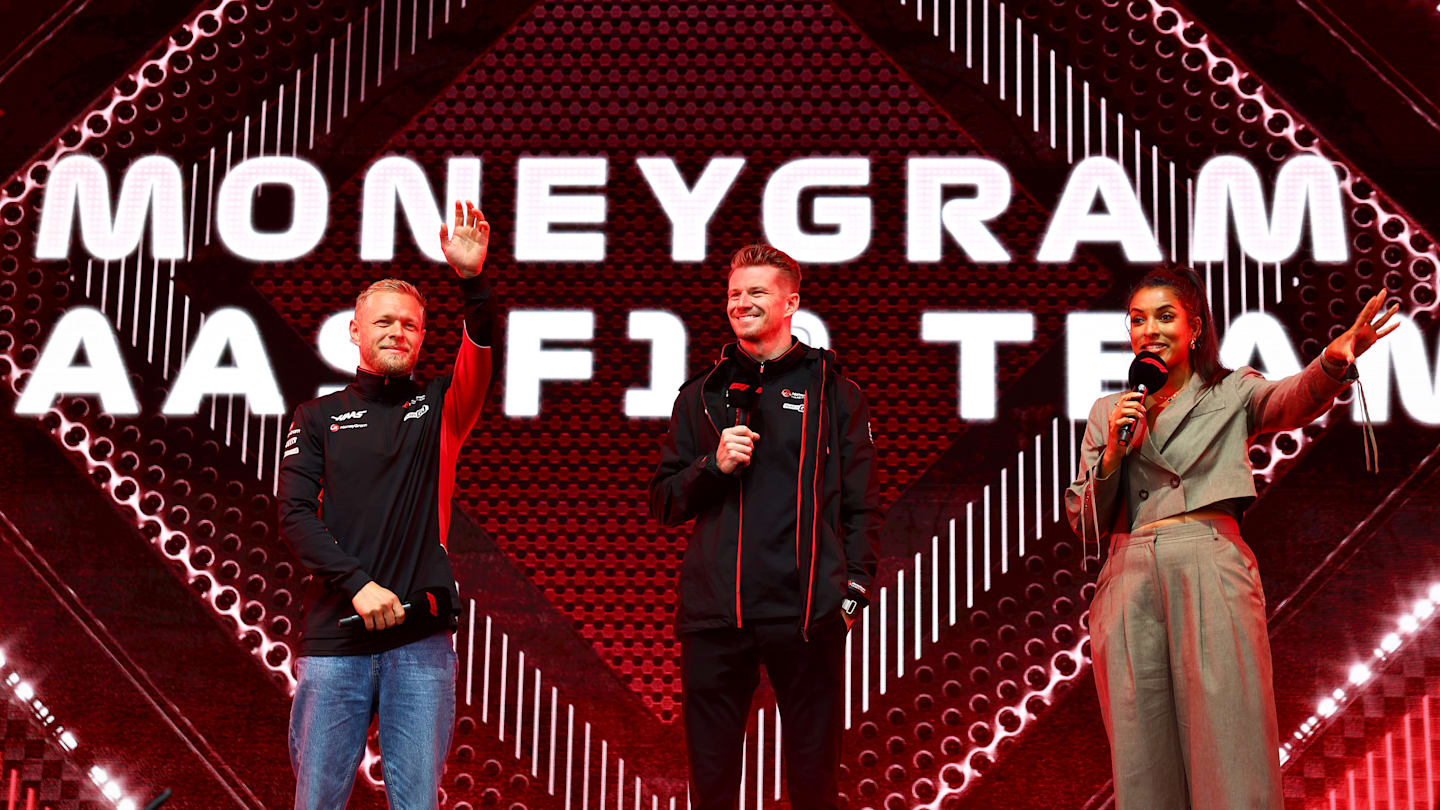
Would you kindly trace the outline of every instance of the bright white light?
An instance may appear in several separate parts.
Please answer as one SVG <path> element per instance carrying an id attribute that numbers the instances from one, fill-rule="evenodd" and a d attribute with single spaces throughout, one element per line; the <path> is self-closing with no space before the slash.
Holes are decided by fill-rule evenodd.
<path id="1" fill-rule="evenodd" d="M 12 672 L 6 679 L 6 684 L 12 686 L 20 680 L 18 673 Z"/>
<path id="2" fill-rule="evenodd" d="M 20 682 L 15 688 L 16 694 L 21 699 L 27 701 L 34 697 L 34 691 L 32 686 L 27 682 Z"/>
<path id="3" fill-rule="evenodd" d="M 605 223 L 607 199 L 601 194 L 553 193 L 554 188 L 601 187 L 607 182 L 608 162 L 605 157 L 526 157 L 518 160 L 516 167 L 517 174 L 514 257 L 518 261 L 599 261 L 605 258 L 605 236 L 601 231 L 553 230 L 552 225 L 596 225 Z"/>
<path id="4" fill-rule="evenodd" d="M 1378 403 L 1371 410 L 1372 421 L 1377 424 L 1388 421 L 1392 392 L 1392 376 L 1399 402 L 1412 419 L 1426 425 L 1440 425 L 1440 391 L 1430 384 L 1436 377 L 1429 364 L 1428 340 L 1418 324 L 1402 314 L 1394 318 L 1395 330 L 1374 352 L 1367 352 L 1357 360 L 1357 369 L 1363 380 L 1377 380 L 1374 394 L 1367 393 L 1368 401 Z M 1429 594 L 1432 602 L 1440 602 L 1440 588 L 1432 586 Z M 1353 415 L 1360 406 L 1354 403 L 1351 407 Z"/>
<path id="5" fill-rule="evenodd" d="M 872 204 L 869 198 L 851 196 L 817 195 L 810 203 L 810 220 L 825 231 L 814 233 L 803 230 L 801 223 L 801 196 L 806 189 L 817 187 L 864 187 L 870 184 L 870 160 L 862 157 L 814 157 L 793 160 L 776 169 L 767 182 L 762 199 L 762 222 L 766 238 L 776 247 L 786 252 L 801 263 L 836 263 L 848 261 L 861 255 L 870 243 L 872 228 Z"/>
<path id="6" fill-rule="evenodd" d="M 1279 752 L 1279 759 L 1282 764 L 1286 762 L 1290 758 L 1290 754 L 1286 748 L 1281 748 Z"/>
<path id="7" fill-rule="evenodd" d="M 449 219 L 457 201 L 467 200 L 479 202 L 481 186 L 481 159 L 477 157 L 451 157 L 447 167 L 447 192 L 445 208 L 438 208 L 424 169 L 413 159 L 392 155 L 380 159 L 367 170 L 364 182 L 361 210 L 361 261 L 388 261 L 393 260 L 396 237 L 396 208 L 398 203 L 415 245 L 434 262 L 445 262 L 436 234 L 443 220 Z"/>
<path id="8" fill-rule="evenodd" d="M 593 377 L 593 351 L 580 348 L 548 348 L 544 345 L 550 341 L 586 341 L 594 339 L 595 319 L 594 310 L 512 310 L 509 316 L 507 327 L 507 375 L 505 397 L 505 415 L 510 416 L 539 416 L 541 409 L 541 381 L 588 380 Z"/>
<path id="9" fill-rule="evenodd" d="M 633 341 L 645 341 L 651 344 L 649 387 L 628 389 L 625 394 L 624 409 L 626 416 L 632 418 L 666 418 L 670 413 L 676 391 L 685 380 L 687 335 L 683 321 L 671 312 L 660 310 L 635 310 L 628 315 L 627 337 Z"/>
<path id="10" fill-rule="evenodd" d="M 1356 664 L 1350 669 L 1349 676 L 1350 682 L 1356 685 L 1362 684 L 1370 678 L 1372 673 L 1368 666 L 1364 664 Z"/>
<path id="11" fill-rule="evenodd" d="M 1394 633 L 1389 633 L 1381 641 L 1381 648 L 1387 653 L 1394 652 L 1401 645 L 1401 640 L 1398 634 Z"/>
<path id="12" fill-rule="evenodd" d="M 59 737 L 61 745 L 67 750 L 73 750 L 77 747 L 78 742 L 72 732 L 66 731 L 61 733 L 60 738 Z"/>
<path id="13" fill-rule="evenodd" d="M 136 806 L 135 802 L 131 799 L 125 798 L 118 803 L 117 810 L 135 810 Z"/>
<path id="14" fill-rule="evenodd" d="M 1336 688 L 1332 694 L 1334 699 L 1337 701 L 1345 699 L 1345 694 L 1342 688 Z"/>
<path id="15" fill-rule="evenodd" d="M 1066 263 L 1072 261 L 1080 243 L 1119 243 L 1128 261 L 1132 263 L 1157 263 L 1163 258 L 1151 228 L 1123 167 L 1114 159 L 1096 156 L 1088 158 L 1076 164 L 1061 196 L 1036 256 L 1041 263 Z M 1094 213 L 1097 195 L 1103 203 L 1104 213 Z"/>
<path id="16" fill-rule="evenodd" d="M 1433 613 L 1435 609 L 1434 603 L 1425 598 L 1417 601 L 1413 609 L 1413 614 L 1417 619 L 1422 620 L 1428 619 Z M 0 654 L 0 666 L 3 666 L 3 654 Z"/>
<path id="17" fill-rule="evenodd" d="M 113 802 L 119 799 L 123 792 L 117 782 L 111 781 L 103 786 L 102 793 Z"/>
<path id="18" fill-rule="evenodd" d="M 1234 369 L 1246 365 L 1253 365 L 1270 379 L 1286 377 L 1301 372 L 1301 366 L 1283 324 L 1270 313 L 1248 312 L 1237 317 L 1226 329 L 1220 347 L 1221 362 Z"/>
<path id="19" fill-rule="evenodd" d="M 63 259 L 69 253 L 74 214 L 78 204 L 81 236 L 87 252 L 96 259 L 119 260 L 134 252 L 142 239 L 147 218 L 151 225 L 151 255 L 157 259 L 181 259 L 184 255 L 183 177 L 180 168 L 172 159 L 158 155 L 143 156 L 127 169 L 121 183 L 118 203 L 112 210 L 109 178 L 101 163 L 90 155 L 72 154 L 59 161 L 50 171 L 35 255 L 42 259 Z"/>
<path id="20" fill-rule="evenodd" d="M 674 261 L 699 262 L 705 258 L 707 225 L 743 167 L 746 159 L 739 157 L 712 158 L 693 188 L 687 186 L 672 157 L 637 158 L 636 163 L 672 225 L 671 256 Z"/>
<path id="21" fill-rule="evenodd" d="M 1440 604 L 1440 582 L 1431 586 L 1428 592 L 1428 598 L 1433 603 Z"/>
<path id="22" fill-rule="evenodd" d="M 91 769 L 90 774 L 91 778 L 97 785 L 102 784 L 108 781 L 108 775 L 104 769 L 98 766 L 96 766 Z"/>
<path id="23" fill-rule="evenodd" d="M 1412 633 L 1419 629 L 1419 622 L 1413 615 L 1406 615 L 1401 618 L 1399 623 L 1401 631 L 1407 633 Z"/>
<path id="24" fill-rule="evenodd" d="M 1335 699 L 1328 697 L 1321 700 L 1317 708 L 1318 714 L 1322 717 L 1329 717 L 1333 715 L 1338 708 L 1338 704 Z"/>
<path id="25" fill-rule="evenodd" d="M 1012 182 L 1009 174 L 1001 164 L 987 158 L 965 157 L 910 157 L 907 164 L 907 209 L 908 213 L 907 256 L 911 262 L 936 262 L 942 258 L 942 225 L 961 247 L 972 262 L 1006 262 L 1011 256 L 985 224 L 999 216 L 1008 206 L 1012 193 Z M 975 188 L 975 196 L 943 201 L 944 186 L 969 186 Z"/>
<path id="26" fill-rule="evenodd" d="M 255 320 L 249 313 L 237 307 L 225 307 L 213 311 L 199 329 L 162 409 L 166 415 L 194 415 L 206 396 L 237 394 L 245 397 L 251 413 L 266 415 L 284 414 L 284 402 Z M 232 365 L 220 365 L 228 347 Z"/>
<path id="27" fill-rule="evenodd" d="M 15 407 L 16 415 L 41 416 L 52 406 L 59 395 L 97 395 L 105 412 L 116 415 L 134 415 L 140 410 L 126 371 L 126 367 L 114 330 L 105 314 L 94 307 L 76 307 L 66 312 L 55 324 L 31 376 Z M 74 365 L 82 347 L 88 365 Z"/>
<path id="28" fill-rule="evenodd" d="M 1320 262 L 1343 262 L 1347 257 L 1338 177 L 1330 160 L 1314 154 L 1298 156 L 1284 163 L 1276 179 L 1273 211 L 1268 218 L 1259 174 L 1253 165 L 1241 157 L 1230 155 L 1211 158 L 1201 169 L 1195 183 L 1195 207 L 1192 261 L 1222 261 L 1227 251 L 1227 234 L 1233 210 L 1239 244 L 1247 255 L 1261 262 L 1286 262 L 1300 247 L 1304 222 L 1308 209 L 1313 258 Z"/>
<path id="29" fill-rule="evenodd" d="M 4 667 L 6 663 L 6 659 L 3 650 L 0 650 L 0 667 Z"/>
<path id="30" fill-rule="evenodd" d="M 314 165 L 298 158 L 279 156 L 267 156 L 248 159 L 228 172 L 221 184 L 216 202 L 215 223 L 220 240 L 236 255 L 253 262 L 279 262 L 299 258 L 310 252 L 321 240 L 327 223 L 329 194 L 325 178 Z M 254 228 L 253 211 L 258 189 L 266 185 L 286 185 L 293 195 L 292 221 L 284 231 L 261 231 Z"/>
<path id="31" fill-rule="evenodd" d="M 951 342 L 959 345 L 958 376 L 958 413 L 962 419 L 989 420 L 996 417 L 996 377 L 997 343 L 1024 343 L 1033 340 L 1035 327 L 1033 314 L 1028 312 L 989 312 L 981 313 L 938 311 L 928 311 L 921 314 L 921 339 L 927 342 Z"/>

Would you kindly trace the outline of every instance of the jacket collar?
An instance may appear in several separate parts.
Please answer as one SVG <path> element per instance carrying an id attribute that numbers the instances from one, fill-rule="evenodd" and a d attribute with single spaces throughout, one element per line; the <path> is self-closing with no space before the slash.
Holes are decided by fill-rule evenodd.
<path id="1" fill-rule="evenodd" d="M 791 345 L 785 352 L 778 356 L 762 363 L 743 350 L 738 343 L 727 344 L 722 350 L 722 359 L 732 359 L 738 367 L 746 372 L 765 377 L 784 372 L 797 365 L 808 355 L 809 347 L 792 336 Z"/>
<path id="2" fill-rule="evenodd" d="M 398 375 L 390 376 L 377 374 L 357 368 L 355 379 L 351 386 L 357 395 L 365 399 L 380 402 L 398 402 L 407 399 L 413 395 L 418 387 L 411 375 Z"/>
<path id="3" fill-rule="evenodd" d="M 706 413 L 718 433 L 725 425 L 726 410 L 723 388 L 731 382 L 735 368 L 745 368 L 764 379 L 783 372 L 811 358 L 819 359 L 828 352 L 814 349 L 792 337 L 791 347 L 783 354 L 764 363 L 763 376 L 760 371 L 760 363 L 741 349 L 737 343 L 729 343 L 722 348 L 720 360 L 704 374 L 701 384 L 701 401 Z"/>
<path id="4" fill-rule="evenodd" d="M 1161 454 L 1180 427 L 1184 423 L 1190 412 L 1204 397 L 1213 393 L 1203 388 L 1203 378 L 1194 371 L 1182 391 L 1175 399 L 1159 416 L 1154 427 L 1141 446 L 1141 452 L 1166 469 L 1171 469 L 1169 464 L 1165 462 Z"/>

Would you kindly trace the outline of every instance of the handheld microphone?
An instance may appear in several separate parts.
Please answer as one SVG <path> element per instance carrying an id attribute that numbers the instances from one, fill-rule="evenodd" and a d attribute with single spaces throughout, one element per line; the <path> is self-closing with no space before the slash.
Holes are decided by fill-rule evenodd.
<path id="1" fill-rule="evenodd" d="M 1136 355 L 1130 366 L 1127 378 L 1127 384 L 1132 391 L 1139 391 L 1143 395 L 1161 389 L 1168 380 L 1169 368 L 1158 354 L 1145 350 Z M 1135 422 L 1121 427 L 1118 438 L 1121 446 L 1127 446 L 1134 432 Z"/>
<path id="2" fill-rule="evenodd" d="M 732 382 L 726 392 L 726 401 L 727 407 L 733 410 L 735 415 L 734 426 L 740 425 L 751 426 L 751 420 L 755 415 L 755 409 L 758 404 L 759 396 L 763 390 L 758 383 L 745 380 L 737 380 Z"/>
<path id="3" fill-rule="evenodd" d="M 428 623 L 439 622 L 452 612 L 452 600 L 449 588 L 429 588 L 412 594 L 406 597 L 401 606 L 406 614 L 406 623 L 416 620 Z M 363 618 L 357 614 L 340 619 L 338 625 L 343 628 L 363 625 Z"/>

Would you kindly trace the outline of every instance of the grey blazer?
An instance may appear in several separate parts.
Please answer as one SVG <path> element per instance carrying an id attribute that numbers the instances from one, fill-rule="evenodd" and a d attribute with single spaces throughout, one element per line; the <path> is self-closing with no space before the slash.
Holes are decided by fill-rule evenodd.
<path id="1" fill-rule="evenodd" d="M 1176 400 L 1158 416 L 1152 432 L 1141 419 L 1120 468 L 1107 477 L 1100 476 L 1099 463 L 1106 444 L 1109 414 L 1122 393 L 1100 397 L 1091 408 L 1081 450 L 1080 470 L 1064 496 L 1069 520 L 1081 540 L 1098 540 L 1112 533 L 1127 533 L 1146 524 L 1232 498 L 1254 498 L 1256 494 L 1248 453 L 1250 441 L 1259 434 L 1301 427 L 1317 418 L 1349 383 L 1332 376 L 1317 358 L 1299 373 L 1278 381 L 1268 381 L 1250 366 L 1231 372 L 1213 387 L 1203 390 L 1199 375 L 1194 375 Z"/>

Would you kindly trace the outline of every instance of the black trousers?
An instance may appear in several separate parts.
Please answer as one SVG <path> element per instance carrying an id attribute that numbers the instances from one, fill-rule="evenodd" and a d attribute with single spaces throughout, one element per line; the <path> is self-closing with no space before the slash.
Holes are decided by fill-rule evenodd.
<path id="1" fill-rule="evenodd" d="M 753 695 L 759 683 L 759 668 L 763 664 L 775 691 L 783 727 L 782 746 L 789 797 L 794 810 L 830 810 L 839 806 L 837 781 L 843 726 L 843 672 L 846 627 L 839 615 L 812 630 L 808 643 L 801 635 L 798 620 L 747 622 L 743 628 L 726 628 L 688 633 L 681 635 L 683 710 L 691 783 L 691 802 L 694 810 L 734 810 L 738 804 L 742 763 L 742 746 Z"/>

